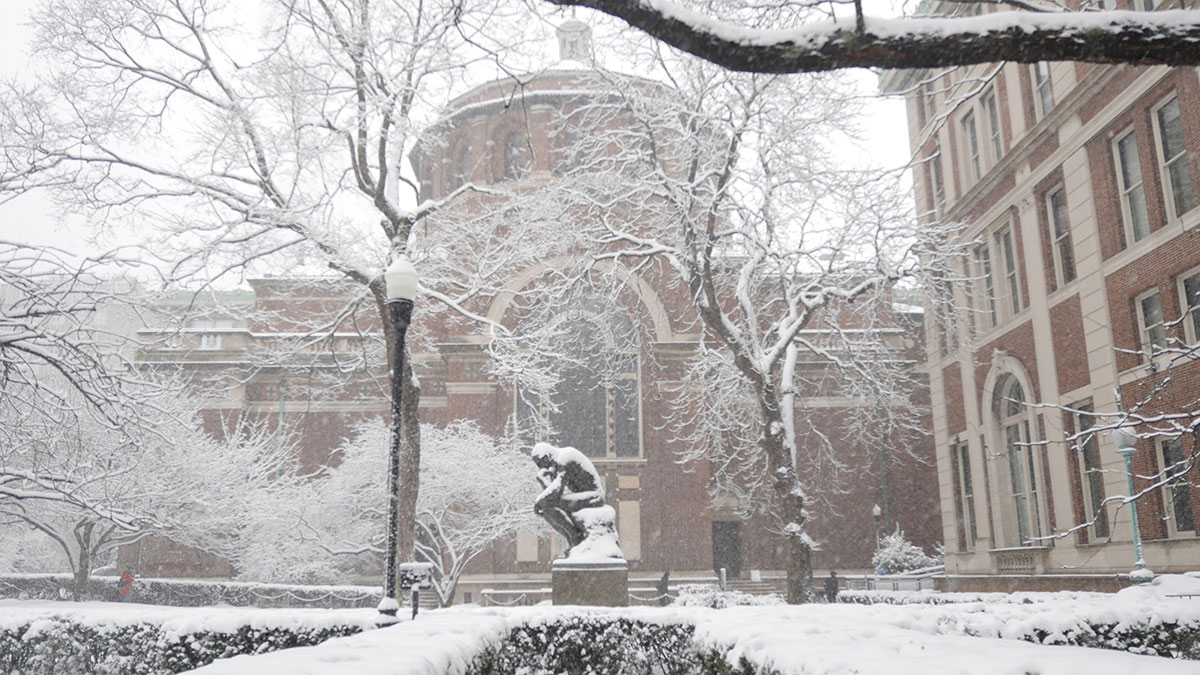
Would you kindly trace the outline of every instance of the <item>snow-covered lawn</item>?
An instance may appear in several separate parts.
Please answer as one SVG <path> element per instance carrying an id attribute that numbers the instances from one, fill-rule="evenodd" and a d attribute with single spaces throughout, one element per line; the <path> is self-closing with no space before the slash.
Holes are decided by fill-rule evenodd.
<path id="1" fill-rule="evenodd" d="M 1092 626 L 1155 627 L 1170 624 L 1189 626 L 1191 636 L 1200 632 L 1200 598 L 1171 597 L 1200 591 L 1200 578 L 1164 577 L 1153 586 L 1128 589 L 1116 595 L 1075 593 L 997 596 L 948 604 L 858 604 L 734 607 L 720 610 L 692 607 L 606 609 L 567 607 L 499 608 L 460 607 L 421 613 L 417 620 L 328 641 L 318 645 L 219 660 L 194 672 L 204 675 L 244 675 L 279 672 L 294 675 L 401 675 L 465 673 L 481 655 L 494 653 L 518 627 L 560 624 L 579 616 L 656 625 L 682 624 L 694 627 L 693 645 L 702 653 L 719 656 L 736 668 L 743 660 L 761 672 L 804 675 L 880 674 L 1049 675 L 1200 674 L 1200 662 L 1060 644 L 1092 633 Z M 313 627 L 353 624 L 370 627 L 375 610 L 320 610 L 220 608 L 174 608 L 127 605 L 0 601 L 0 628 L 27 623 L 35 617 L 69 617 L 99 627 L 142 622 L 160 624 L 170 633 L 185 634 L 206 630 L 228 632 L 240 625 Z M 600 640 L 585 647 L 603 648 Z"/>

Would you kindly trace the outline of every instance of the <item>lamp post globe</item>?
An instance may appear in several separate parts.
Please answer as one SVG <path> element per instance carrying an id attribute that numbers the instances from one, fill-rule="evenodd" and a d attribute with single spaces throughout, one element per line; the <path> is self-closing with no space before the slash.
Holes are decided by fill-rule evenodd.
<path id="1" fill-rule="evenodd" d="M 380 613 L 377 623 L 381 626 L 397 622 L 398 600 L 398 547 L 400 468 L 401 447 L 403 436 L 401 425 L 406 331 L 409 326 L 418 284 L 416 269 L 406 255 L 398 254 L 384 273 L 388 312 L 392 338 L 391 438 L 389 460 L 387 553 L 382 598 L 378 608 Z M 414 597 L 414 616 L 417 601 Z M 415 514 L 406 514 L 411 519 Z"/>
<path id="2" fill-rule="evenodd" d="M 406 255 L 401 254 L 396 257 L 384 273 L 387 297 L 389 302 L 401 300 L 414 301 L 418 284 L 418 277 L 415 267 Z"/>
<path id="3" fill-rule="evenodd" d="M 1110 436 L 1114 443 L 1117 447 L 1119 452 L 1127 450 L 1135 450 L 1137 440 L 1137 436 L 1125 428 L 1117 428 L 1112 431 Z"/>

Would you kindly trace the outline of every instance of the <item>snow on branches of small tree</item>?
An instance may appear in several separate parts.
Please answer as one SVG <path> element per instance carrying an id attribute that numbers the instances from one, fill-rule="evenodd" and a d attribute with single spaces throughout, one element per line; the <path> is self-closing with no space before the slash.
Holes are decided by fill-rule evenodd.
<path id="1" fill-rule="evenodd" d="M 921 549 L 907 540 L 901 530 L 897 529 L 893 532 L 884 536 L 880 540 L 878 549 L 872 557 L 872 566 L 881 574 L 897 574 L 932 567 L 942 564 L 941 556 L 929 556 Z"/>
<path id="2" fill-rule="evenodd" d="M 259 429 L 241 427 L 218 439 L 205 431 L 197 402 L 178 395 L 168 396 L 156 388 L 156 407 L 142 410 L 137 425 L 112 428 L 81 404 L 67 418 L 58 410 L 52 416 L 38 409 L 11 405 L 0 408 L 0 423 L 6 439 L 0 446 L 0 529 L 33 530 L 48 538 L 59 550 L 74 575 L 76 598 L 82 593 L 92 568 L 105 563 L 116 548 L 151 535 L 163 535 L 179 543 L 223 555 L 245 522 L 257 495 L 272 491 L 271 477 L 283 466 L 290 450 Z"/>
<path id="3" fill-rule="evenodd" d="M 377 573 L 386 547 L 386 482 L 390 436 L 385 423 L 363 422 L 337 452 L 338 465 L 325 467 L 316 475 L 291 480 L 289 488 L 272 496 L 271 502 L 262 504 L 235 559 L 243 578 L 264 581 L 301 582 L 332 582 L 358 574 Z M 434 564 L 435 589 L 443 606 L 451 603 L 458 580 L 468 563 L 493 543 L 514 536 L 518 530 L 539 531 L 540 523 L 531 510 L 536 487 L 529 458 L 514 448 L 500 444 L 469 422 L 457 422 L 445 428 L 425 426 L 422 431 L 424 445 L 417 529 L 417 558 Z"/>

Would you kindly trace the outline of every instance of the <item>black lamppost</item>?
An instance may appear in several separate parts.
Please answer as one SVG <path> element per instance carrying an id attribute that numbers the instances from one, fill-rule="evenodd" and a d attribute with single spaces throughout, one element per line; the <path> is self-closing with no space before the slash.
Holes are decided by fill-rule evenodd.
<path id="1" fill-rule="evenodd" d="M 408 257 L 402 254 L 396 257 L 385 273 L 388 313 L 394 341 L 393 354 L 391 409 L 392 420 L 389 465 L 387 555 L 382 598 L 378 608 L 380 615 L 377 622 L 381 626 L 395 623 L 399 607 L 397 581 L 397 546 L 399 487 L 399 466 L 402 434 L 401 421 L 405 344 L 405 336 L 410 323 L 418 281 L 416 270 Z"/>

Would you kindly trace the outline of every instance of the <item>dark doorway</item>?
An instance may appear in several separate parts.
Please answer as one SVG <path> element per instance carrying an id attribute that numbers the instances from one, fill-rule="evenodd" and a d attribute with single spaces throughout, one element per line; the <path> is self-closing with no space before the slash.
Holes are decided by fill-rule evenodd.
<path id="1" fill-rule="evenodd" d="M 725 568 L 728 579 L 739 579 L 741 563 L 740 546 L 740 521 L 712 521 L 713 533 L 712 538 L 714 571 L 719 575 L 720 568 Z"/>

